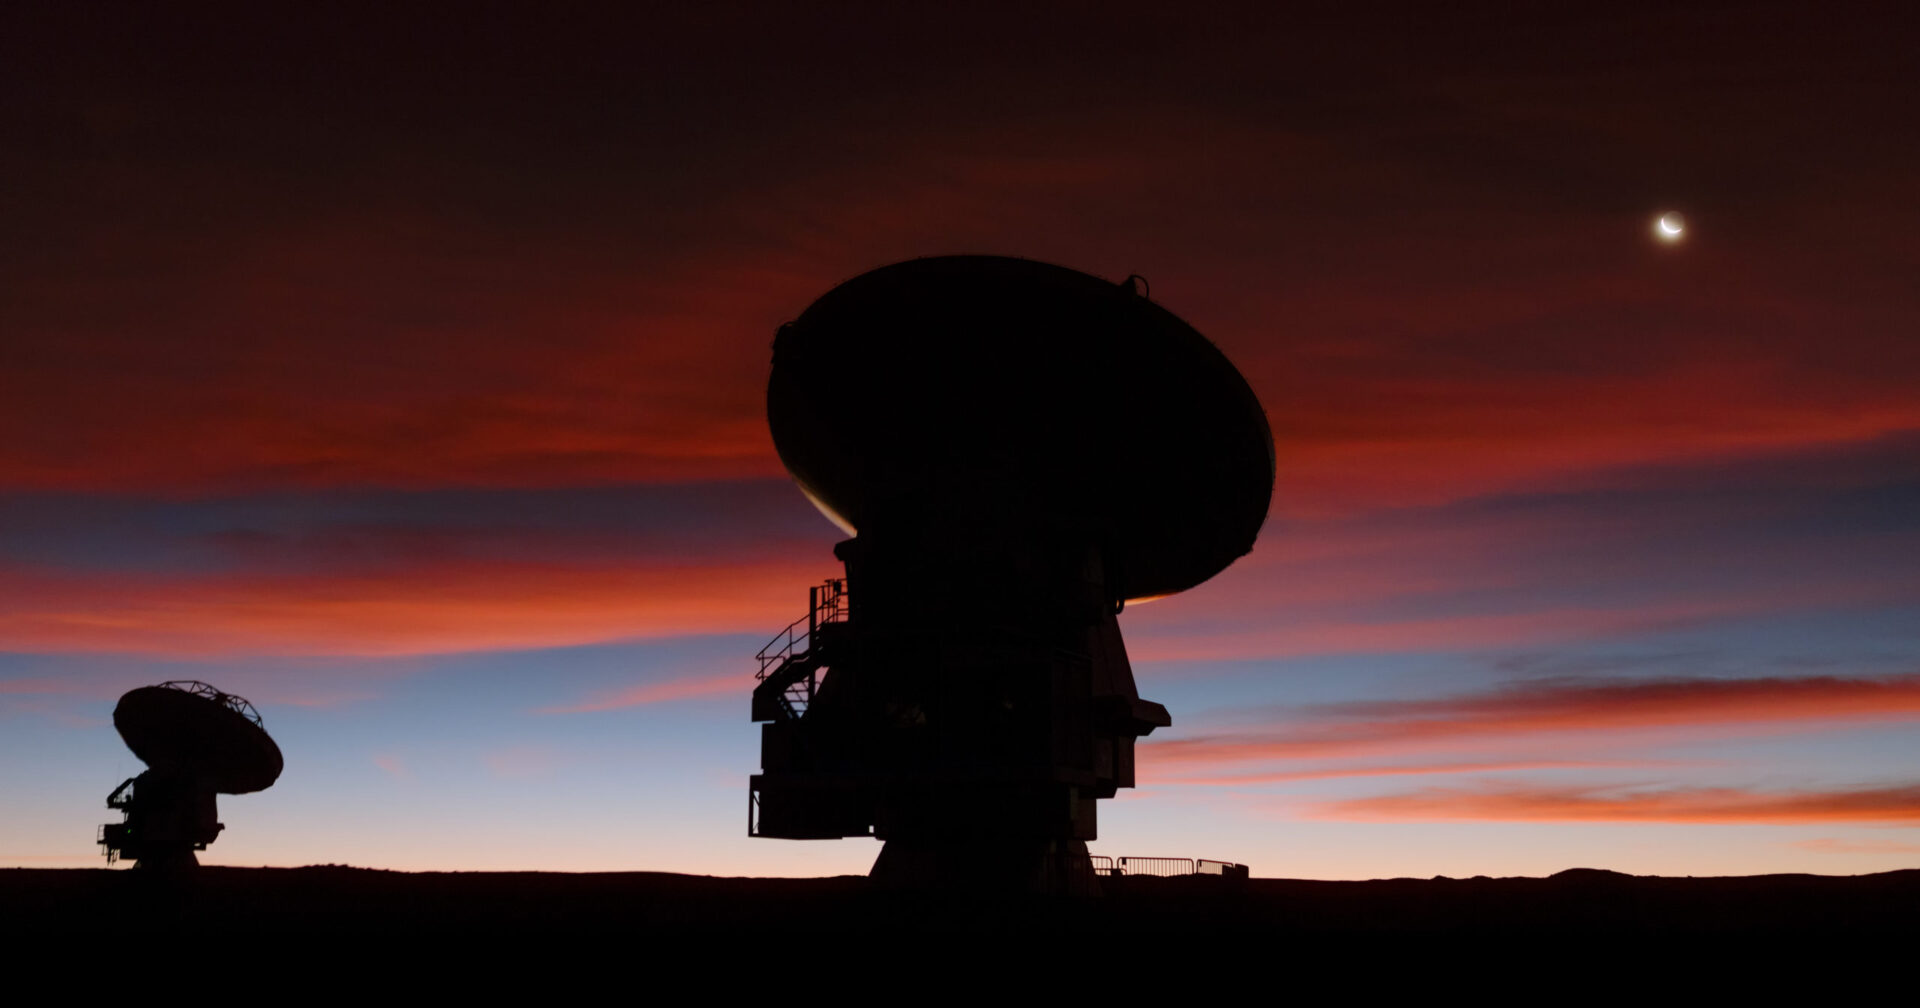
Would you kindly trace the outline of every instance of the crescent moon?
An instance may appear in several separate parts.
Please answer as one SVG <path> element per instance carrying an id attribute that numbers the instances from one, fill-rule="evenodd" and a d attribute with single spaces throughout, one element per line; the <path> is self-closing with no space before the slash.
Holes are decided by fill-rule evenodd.
<path id="1" fill-rule="evenodd" d="M 1671 238 L 1679 236 L 1682 232 L 1684 227 L 1682 218 L 1677 214 L 1668 213 L 1661 216 L 1657 222 L 1657 228 L 1664 235 Z"/>

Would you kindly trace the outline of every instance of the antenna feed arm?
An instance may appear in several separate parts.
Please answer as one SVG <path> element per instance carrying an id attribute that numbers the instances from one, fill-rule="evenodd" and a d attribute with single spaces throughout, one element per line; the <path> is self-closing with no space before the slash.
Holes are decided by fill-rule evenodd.
<path id="1" fill-rule="evenodd" d="M 1095 731 L 1101 734 L 1131 737 L 1147 736 L 1157 727 L 1171 726 L 1171 717 L 1166 708 L 1159 703 L 1134 697 L 1111 695 L 1093 698 L 1092 711 Z"/>

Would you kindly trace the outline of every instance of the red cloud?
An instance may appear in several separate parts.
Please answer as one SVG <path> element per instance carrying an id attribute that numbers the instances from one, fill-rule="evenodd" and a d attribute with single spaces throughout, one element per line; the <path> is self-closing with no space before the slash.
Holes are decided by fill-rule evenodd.
<path id="1" fill-rule="evenodd" d="M 1523 684 L 1493 691 L 1421 701 L 1382 701 L 1307 708 L 1304 717 L 1271 731 L 1146 743 L 1146 760 L 1215 765 L 1258 760 L 1331 758 L 1458 748 L 1575 732 L 1795 724 L 1814 726 L 1824 722 L 1915 719 L 1920 716 L 1920 674 L 1874 678 L 1817 677 L 1725 680 L 1696 679 L 1609 683 L 1554 681 Z"/>
<path id="2" fill-rule="evenodd" d="M 114 208 L 82 202 L 42 223 L 59 234 L 113 234 L 82 256 L 24 254 L 8 336 L 21 350 L 0 379 L 0 426 L 11 432 L 0 488 L 205 492 L 232 488 L 592 485 L 778 474 L 760 408 L 772 330 L 837 281 L 890 260 L 953 249 L 1007 249 L 1115 276 L 1145 271 L 1158 297 L 1221 342 L 1271 409 L 1285 476 L 1277 513 L 1299 516 L 1453 500 L 1516 487 L 1558 486 L 1601 468 L 1853 442 L 1920 427 L 1911 363 L 1881 321 L 1912 314 L 1899 285 L 1844 319 L 1812 270 L 1804 288 L 1754 289 L 1757 269 L 1839 268 L 1790 240 L 1704 260 L 1685 286 L 1666 287 L 1622 241 L 1614 215 L 1566 212 L 1551 229 L 1475 179 L 1439 182 L 1409 164 L 1388 172 L 1358 149 L 1161 106 L 1087 109 L 1049 128 L 932 122 L 891 132 L 877 161 L 856 156 L 873 138 L 817 137 L 820 160 L 740 159 L 724 184 L 689 166 L 648 201 L 622 171 L 596 170 L 550 227 L 501 224 L 522 216 L 459 215 L 439 191 L 462 158 L 451 150 L 418 160 L 377 155 L 386 205 L 351 184 L 329 203 L 282 205 L 267 179 L 230 166 L 277 215 L 242 214 L 225 194 L 189 205 L 197 164 L 127 166 L 130 203 L 171 209 L 167 229 L 121 228 Z M 1428 225 L 1410 232 L 1400 215 L 1417 207 Z M 392 165 L 439 166 L 393 179 Z M 1155 207 L 1146 216 L 1112 214 L 1121 205 Z M 514 196 L 551 200 L 551 186 Z"/>
<path id="3" fill-rule="evenodd" d="M 1828 791 L 1757 792 L 1731 788 L 1694 788 L 1639 791 L 1610 788 L 1487 787 L 1478 789 L 1431 788 L 1413 792 L 1331 802 L 1316 806 L 1311 817 L 1336 820 L 1393 821 L 1467 820 L 1504 821 L 1715 823 L 1792 823 L 1845 821 L 1920 824 L 1920 784 L 1894 787 Z"/>

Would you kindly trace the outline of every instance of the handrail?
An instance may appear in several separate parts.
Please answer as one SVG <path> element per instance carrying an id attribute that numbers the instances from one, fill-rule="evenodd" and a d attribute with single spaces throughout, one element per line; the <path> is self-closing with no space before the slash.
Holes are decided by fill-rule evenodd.
<path id="1" fill-rule="evenodd" d="M 794 720 L 803 717 L 812 700 L 820 669 L 820 657 L 812 653 L 814 636 L 823 626 L 844 622 L 851 617 L 845 579 L 831 579 L 810 588 L 808 613 L 779 632 L 756 656 L 761 666 L 755 676 L 762 684 L 755 690 L 757 718 L 763 718 L 767 709 L 762 704 L 761 692 L 779 684 L 777 704 L 785 719 Z M 775 675 L 782 676 L 778 681 L 768 682 Z M 789 668 L 793 674 L 782 675 Z"/>
<path id="2" fill-rule="evenodd" d="M 771 641 L 755 655 L 761 666 L 755 678 L 764 679 L 779 662 L 794 653 L 796 642 L 809 638 L 810 632 L 802 632 L 796 635 L 794 630 L 804 624 L 811 624 L 813 614 L 809 613 L 780 631 Z"/>
<path id="3" fill-rule="evenodd" d="M 755 656 L 761 667 L 755 677 L 763 680 L 783 661 L 796 654 L 804 654 L 811 645 L 812 634 L 821 626 L 845 621 L 850 615 L 844 579 L 831 579 L 810 589 L 810 604 L 808 613 L 781 630 Z"/>

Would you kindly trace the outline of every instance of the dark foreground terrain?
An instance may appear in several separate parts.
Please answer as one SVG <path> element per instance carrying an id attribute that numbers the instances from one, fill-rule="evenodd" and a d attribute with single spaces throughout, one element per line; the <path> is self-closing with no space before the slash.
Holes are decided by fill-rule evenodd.
<path id="1" fill-rule="evenodd" d="M 1883 937 L 1912 933 L 1920 914 L 1920 869 L 1850 877 L 1799 875 L 1692 878 L 1642 877 L 1578 868 L 1545 878 L 1403 879 L 1352 882 L 1204 877 L 1109 879 L 1102 896 L 1074 900 L 910 895 L 878 891 L 863 877 L 804 879 L 719 878 L 658 873 L 406 873 L 329 866 L 292 869 L 201 868 L 190 880 L 167 882 L 129 871 L 0 869 L 0 933 L 17 936 L 99 934 L 127 920 L 190 934 L 590 935 L 695 935 L 790 930 L 894 938 L 937 933 L 1016 937 L 1026 933 L 1171 939 L 1181 944 L 1217 938 L 1463 937 L 1790 935 Z"/>

